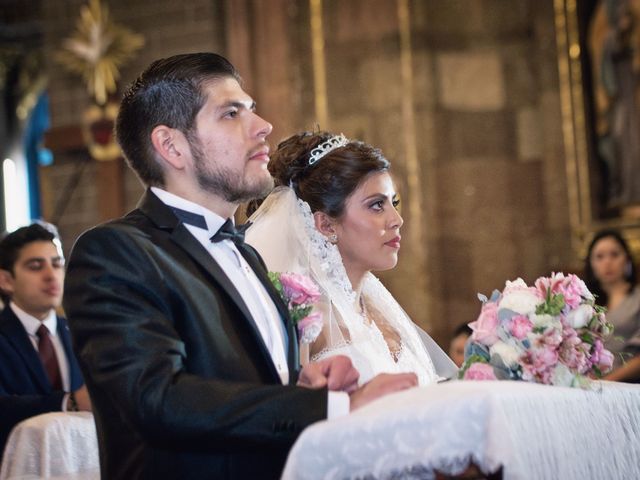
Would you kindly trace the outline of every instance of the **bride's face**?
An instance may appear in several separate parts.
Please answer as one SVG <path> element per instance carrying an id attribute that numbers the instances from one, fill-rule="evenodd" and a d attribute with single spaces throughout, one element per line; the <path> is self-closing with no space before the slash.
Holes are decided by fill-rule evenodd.
<path id="1" fill-rule="evenodd" d="M 335 232 L 338 237 L 338 247 L 348 274 L 350 278 L 364 274 L 368 271 L 385 270 L 395 267 L 400 247 L 400 228 L 404 221 L 396 209 L 398 203 L 397 196 L 391 176 L 387 172 L 375 173 L 364 181 L 351 195 L 347 200 L 344 213 L 335 225 Z"/>

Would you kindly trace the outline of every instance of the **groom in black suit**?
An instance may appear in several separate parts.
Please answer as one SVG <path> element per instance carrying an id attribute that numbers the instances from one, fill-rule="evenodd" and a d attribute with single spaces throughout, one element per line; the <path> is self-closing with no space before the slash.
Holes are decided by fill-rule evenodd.
<path id="1" fill-rule="evenodd" d="M 386 393 L 416 385 L 414 374 L 380 376 L 358 389 L 357 374 L 346 357 L 336 357 L 298 369 L 296 333 L 286 309 L 269 282 L 261 260 L 232 223 L 238 204 L 269 192 L 273 183 L 267 169 L 269 148 L 265 139 L 273 127 L 255 113 L 255 103 L 243 90 L 234 67 L 221 56 L 203 53 L 176 56 L 155 62 L 134 82 L 124 97 L 116 124 L 117 137 L 128 163 L 149 188 L 134 211 L 124 217 L 92 229 L 81 236 L 74 247 L 68 267 L 64 305 L 69 318 L 74 344 L 93 400 L 100 447 L 102 479 L 173 478 L 279 478 L 289 449 L 303 428 L 316 421 L 344 413 Z"/>

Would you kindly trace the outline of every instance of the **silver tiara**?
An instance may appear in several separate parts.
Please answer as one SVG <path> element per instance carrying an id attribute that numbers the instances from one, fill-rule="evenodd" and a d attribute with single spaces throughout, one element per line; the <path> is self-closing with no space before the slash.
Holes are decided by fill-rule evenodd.
<path id="1" fill-rule="evenodd" d="M 335 135 L 319 145 L 311 151 L 310 156 L 308 163 L 310 165 L 314 164 L 330 152 L 336 149 L 344 146 L 348 144 L 349 140 L 342 134 L 338 135 Z"/>

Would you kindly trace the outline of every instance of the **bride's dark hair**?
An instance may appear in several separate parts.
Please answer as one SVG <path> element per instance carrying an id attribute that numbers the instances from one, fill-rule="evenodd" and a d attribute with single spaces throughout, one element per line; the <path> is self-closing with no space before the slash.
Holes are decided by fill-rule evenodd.
<path id="1" fill-rule="evenodd" d="M 280 142 L 276 150 L 271 156 L 268 168 L 275 181 L 276 186 L 291 186 L 298 197 L 308 203 L 312 212 L 321 211 L 335 218 L 340 217 L 344 211 L 346 200 L 371 173 L 389 171 L 390 164 L 380 150 L 363 142 L 354 140 L 343 146 L 332 150 L 310 166 L 309 161 L 312 150 L 333 137 L 332 133 L 320 131 L 296 134 Z M 257 208 L 261 202 L 251 202 L 247 209 L 247 215 L 251 215 Z"/>

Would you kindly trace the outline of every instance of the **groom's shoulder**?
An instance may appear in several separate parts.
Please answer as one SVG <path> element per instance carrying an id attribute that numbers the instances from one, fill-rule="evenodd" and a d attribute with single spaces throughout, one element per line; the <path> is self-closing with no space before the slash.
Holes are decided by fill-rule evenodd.
<path id="1" fill-rule="evenodd" d="M 107 221 L 95 226 L 83 233 L 83 236 L 88 235 L 92 236 L 97 235 L 122 233 L 123 234 L 137 234 L 148 230 L 153 226 L 153 222 L 139 209 L 135 209 L 121 217 Z"/>
<path id="2" fill-rule="evenodd" d="M 83 232 L 76 241 L 72 249 L 72 256 L 74 251 L 85 249 L 94 246 L 105 246 L 111 249 L 117 248 L 119 244 L 125 243 L 135 243 L 149 241 L 154 229 L 153 222 L 137 208 L 122 217 L 108 221 L 93 227 Z"/>

